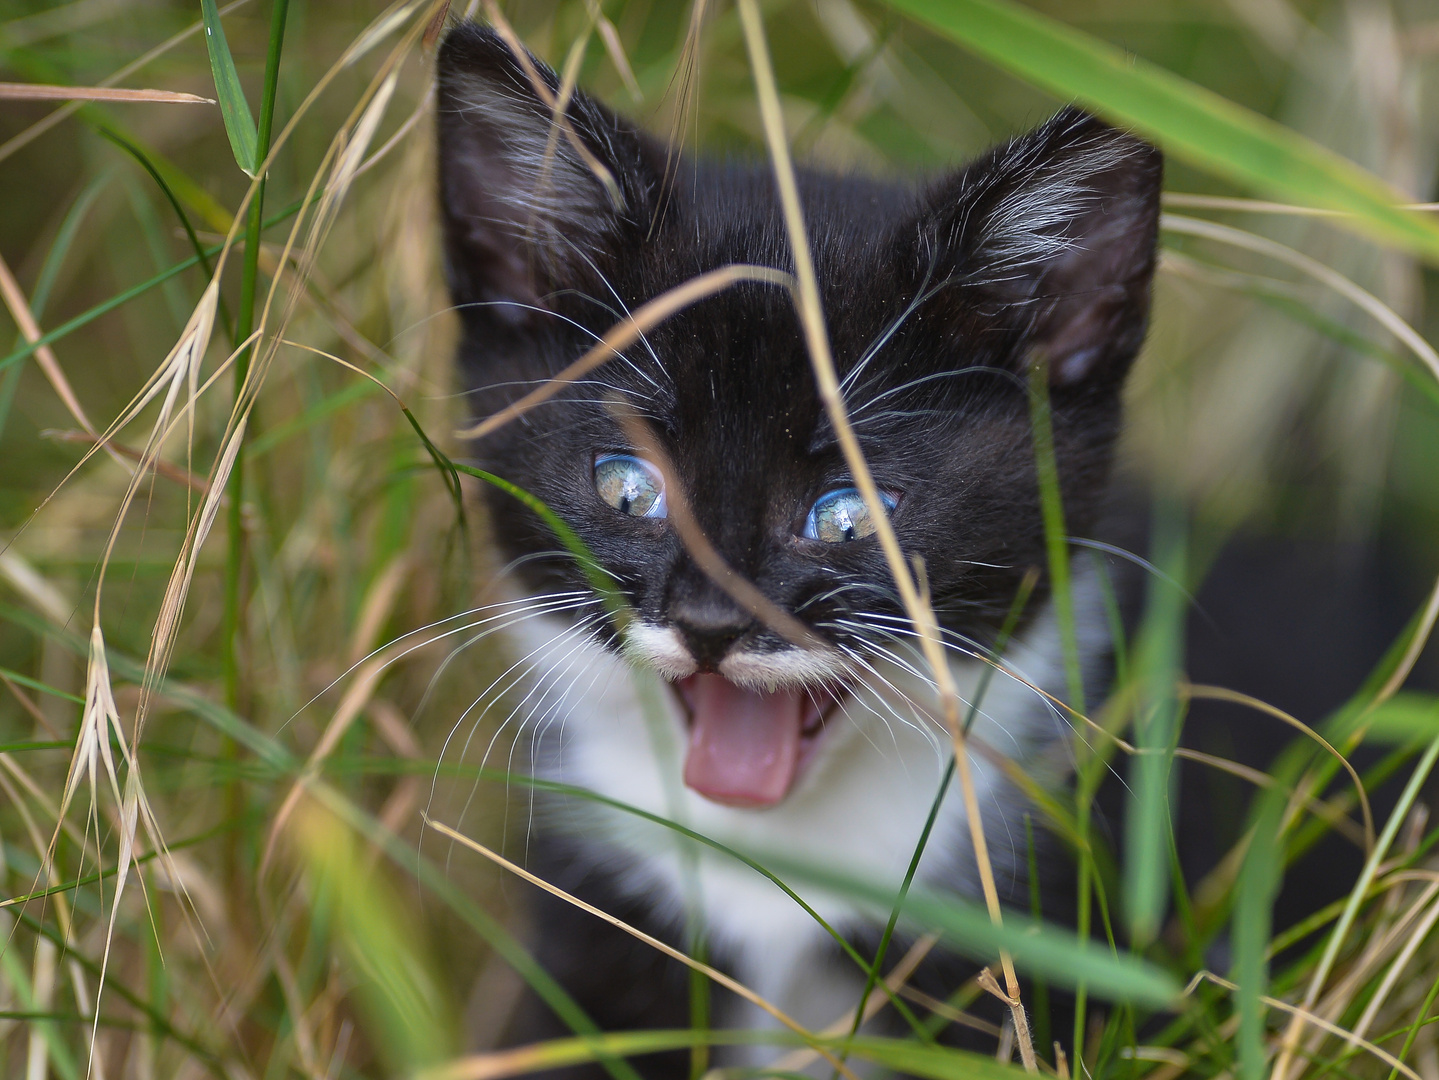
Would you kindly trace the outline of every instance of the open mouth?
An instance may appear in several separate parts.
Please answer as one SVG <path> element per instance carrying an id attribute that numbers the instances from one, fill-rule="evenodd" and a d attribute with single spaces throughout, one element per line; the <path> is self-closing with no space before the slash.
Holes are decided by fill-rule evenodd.
<path id="1" fill-rule="evenodd" d="M 670 684 L 689 721 L 690 738 L 684 768 L 685 785 L 712 801 L 731 806 L 757 808 L 773 806 L 785 798 L 821 738 L 827 722 L 847 695 L 843 688 L 825 685 L 763 692 L 740 686 L 717 674 L 695 674 Z"/>

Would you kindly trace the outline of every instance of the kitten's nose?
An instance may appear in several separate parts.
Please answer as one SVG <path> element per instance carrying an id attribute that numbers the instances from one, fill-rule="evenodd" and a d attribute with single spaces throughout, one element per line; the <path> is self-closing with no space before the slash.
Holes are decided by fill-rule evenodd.
<path id="1" fill-rule="evenodd" d="M 679 602 L 671 608 L 670 621 L 702 672 L 714 672 L 736 641 L 747 633 L 753 622 L 748 614 L 729 606 L 711 603 Z"/>

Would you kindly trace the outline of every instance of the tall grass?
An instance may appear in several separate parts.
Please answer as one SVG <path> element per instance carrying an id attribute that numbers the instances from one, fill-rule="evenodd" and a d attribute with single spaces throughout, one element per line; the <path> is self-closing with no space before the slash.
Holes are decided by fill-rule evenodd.
<path id="1" fill-rule="evenodd" d="M 652 822 L 773 879 L 802 905 L 817 891 L 844 892 L 919 935 L 908 955 L 848 953 L 866 976 L 865 1001 L 826 1030 L 712 1031 L 701 1006 L 692 1030 L 602 1035 L 517 937 L 514 901 L 530 888 L 504 854 L 541 784 L 484 753 L 517 694 L 502 634 L 506 608 L 484 540 L 460 429 L 469 419 L 450 367 L 454 328 L 440 277 L 433 204 L 432 59 L 444 2 L 345 5 L 79 0 L 0 11 L 0 79 L 37 85 L 148 87 L 218 100 L 0 101 L 0 281 L 16 334 L 0 346 L 0 1065 L 12 1076 L 498 1076 L 591 1059 L 622 1080 L 645 1050 L 772 1040 L 782 1067 L 848 1070 L 859 1063 L 937 1077 L 1084 1071 L 1097 1076 L 1408 1076 L 1439 1080 L 1432 931 L 1439 914 L 1425 787 L 1439 751 L 1439 701 L 1403 687 L 1439 612 L 1435 591 L 1346 706 L 1296 739 L 1266 773 L 1212 756 L 1201 763 L 1245 785 L 1243 829 L 1208 878 L 1187 881 L 1171 850 L 1173 770 L 1188 702 L 1226 692 L 1188 684 L 1181 669 L 1184 597 L 1233 531 L 1304 529 L 1342 538 L 1396 535 L 1418 573 L 1437 574 L 1436 355 L 1424 314 L 1439 226 L 1429 210 L 1439 132 L 1431 94 L 1439 17 L 1389 3 L 1036 5 L 924 0 L 677 4 L 551 0 L 503 8 L 518 37 L 568 75 L 686 147 L 769 156 L 787 198 L 792 239 L 804 243 L 789 156 L 884 174 L 944 168 L 1074 98 L 1161 143 L 1169 153 L 1169 210 L 1154 332 L 1133 380 L 1124 467 L 1157 491 L 1156 566 L 1141 632 L 1120 646 L 1120 679 L 1108 701 L 1086 701 L 1070 644 L 1077 768 L 1070 789 L 1034 792 L 1037 817 L 1075 847 L 1082 885 L 1078 935 L 1007 908 L 964 904 L 907 882 L 903 898 L 791 852 L 735 852 L 674 822 Z M 1044 1034 L 1048 985 L 1076 987 L 1081 1005 L 1074 1030 L 1018 1039 L 1022 1066 L 947 1049 L 935 1036 L 980 993 L 996 993 Z M 1343 899 L 1277 936 L 1269 912 L 1287 865 L 1333 831 L 1364 847 L 1365 868 Z M 526 984 L 575 1030 L 574 1039 L 495 1053 L 485 1044 Z M 905 986 L 905 973 L 942 939 L 999 970 L 938 1003 Z M 1055 582 L 1088 553 L 1065 541 L 1041 381 L 1031 409 Z M 833 381 L 817 290 L 802 258 L 794 275 L 732 267 L 794 291 L 822 390 Z M 1130 777 L 1130 830 L 1112 846 L 1089 818 L 1093 792 L 1110 769 Z M 1368 788 L 1397 777 L 1398 802 L 1375 819 L 1340 758 L 1363 748 Z M 936 644 L 921 580 L 891 543 L 891 569 L 919 630 Z M 956 785 L 971 794 L 962 706 L 951 698 Z M 880 1040 L 860 1026 L 878 1008 L 900 1012 L 911 1037 Z M 726 278 L 656 302 L 636 318 L 659 317 Z M 1263 723 L 1285 724 L 1270 706 L 1234 695 Z M 695 936 L 695 978 L 713 978 Z"/>

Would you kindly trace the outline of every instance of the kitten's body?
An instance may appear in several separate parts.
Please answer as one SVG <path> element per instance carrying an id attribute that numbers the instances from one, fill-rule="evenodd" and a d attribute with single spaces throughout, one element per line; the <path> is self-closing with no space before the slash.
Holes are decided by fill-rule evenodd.
<path id="1" fill-rule="evenodd" d="M 933 709 L 915 708 L 934 697 L 928 682 L 898 668 L 881 672 L 891 685 L 859 696 L 825 735 L 825 746 L 781 804 L 761 813 L 711 802 L 678 782 L 687 725 L 674 699 L 651 682 L 648 702 L 628 663 L 594 644 L 574 645 L 563 624 L 536 618 L 517 628 L 516 649 L 533 659 L 546 713 L 557 721 L 543 733 L 533 756 L 538 774 L 638 807 L 746 852 L 782 854 L 859 876 L 897 891 L 939 789 L 950 751 Z M 804 1023 L 825 1026 L 854 1005 L 863 980 L 816 921 L 773 884 L 729 855 L 681 843 L 670 830 L 623 813 L 607 813 L 582 799 L 542 806 L 538 824 L 569 839 L 568 855 L 605 872 L 618 892 L 644 902 L 658 926 L 681 927 L 691 904 L 697 905 L 711 949 L 726 957 L 741 981 Z M 1060 641 L 1051 611 L 1047 611 L 1006 653 L 1006 667 L 1026 682 L 1000 675 L 981 693 L 988 665 L 978 660 L 955 660 L 950 666 L 963 701 L 979 702 L 972 737 L 1016 763 L 1041 784 L 1058 779 L 1064 771 L 1068 725 L 1031 687 L 1062 697 L 1064 682 Z M 1008 902 L 1027 907 L 1028 893 L 1012 894 L 1027 858 L 1022 799 L 990 759 L 972 757 L 978 803 L 986 816 L 990 848 Z M 920 882 L 980 897 L 961 795 L 951 787 L 942 804 L 916 877 Z M 1087 579 L 1078 587 L 1086 655 L 1102 656 L 1109 638 L 1097 594 Z M 809 897 L 831 926 L 850 935 L 872 923 L 874 914 L 840 898 Z"/>
<path id="2" fill-rule="evenodd" d="M 649 331 L 641 345 L 477 445 L 480 463 L 537 495 L 576 531 L 617 584 L 634 616 L 622 639 L 542 521 L 499 495 L 491 503 L 498 541 L 528 595 L 567 611 L 519 623 L 514 644 L 534 683 L 500 735 L 532 747 L 534 768 L 749 851 L 777 853 L 899 885 L 938 790 L 950 743 L 878 543 L 860 528 L 842 455 L 819 398 L 789 293 L 751 282 L 702 300 Z M 906 554 L 920 556 L 963 698 L 978 701 L 988 648 L 1027 571 L 1046 566 L 1026 384 L 1032 365 L 1046 363 L 1067 529 L 1083 534 L 1096 519 L 1120 414 L 1119 390 L 1144 334 L 1154 257 L 1160 160 L 1152 148 L 1073 111 L 925 189 L 804 173 L 800 191 L 846 406 Z M 695 276 L 733 262 L 788 268 L 789 248 L 769 168 L 671 162 L 662 147 L 580 94 L 569 108 L 570 132 L 556 131 L 527 74 L 493 33 L 461 26 L 441 52 L 441 177 L 451 285 L 466 325 L 461 357 L 477 416 L 492 414 L 574 360 L 629 310 Z M 859 981 L 811 918 L 771 883 L 725 854 L 680 844 L 673 832 L 577 798 L 539 806 L 534 856 L 560 883 L 681 943 L 686 920 L 698 917 L 717 956 L 754 989 L 808 1024 L 827 1025 L 855 1004 Z M 1066 696 L 1059 637 L 1042 584 L 1024 614 L 1005 662 L 1026 681 L 996 676 L 979 702 L 971 764 L 1004 900 L 1026 905 L 1024 803 L 1000 766 L 1008 760 L 1043 783 L 1063 777 L 1069 724 L 1043 695 Z M 649 954 L 618 951 L 612 931 L 558 914 L 547 900 L 537 948 L 603 1026 L 685 1024 L 667 980 Z M 601 465 L 614 459 L 686 504 L 724 562 L 826 643 L 801 649 L 752 614 L 694 558 L 666 517 L 602 495 Z M 949 792 L 920 866 L 920 881 L 974 896 L 979 891 L 961 798 Z M 1097 676 L 1109 639 L 1094 581 L 1075 583 L 1082 661 Z M 821 894 L 815 905 L 840 931 L 862 933 L 873 914 Z M 510 1037 L 560 1033 L 531 1002 Z M 815 514 L 842 504 L 842 536 L 818 531 Z M 574 139 L 614 178 L 609 193 Z M 644 472 L 646 455 L 672 462 L 668 475 Z M 787 764 L 753 764 L 764 749 Z"/>

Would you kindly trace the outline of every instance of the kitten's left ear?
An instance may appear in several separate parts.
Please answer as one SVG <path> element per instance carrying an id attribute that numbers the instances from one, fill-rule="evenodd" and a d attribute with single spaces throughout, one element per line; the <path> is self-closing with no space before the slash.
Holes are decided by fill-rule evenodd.
<path id="1" fill-rule="evenodd" d="M 1014 363 L 1024 364 L 1041 354 L 1049 365 L 1051 384 L 1057 389 L 1095 382 L 1120 382 L 1142 343 L 1147 324 L 1156 254 L 1162 158 L 1157 148 L 1070 107 L 1033 132 L 993 151 L 929 193 L 930 212 L 920 226 L 922 245 L 972 302 L 1016 331 Z"/>
<path id="2" fill-rule="evenodd" d="M 449 279 L 457 305 L 484 305 L 490 316 L 518 325 L 555 290 L 584 286 L 597 262 L 617 254 L 648 227 L 663 173 L 663 149 L 581 91 L 574 93 L 557 123 L 555 107 L 561 88 L 555 72 L 527 52 L 515 52 L 495 30 L 467 22 L 450 31 L 438 55 L 440 195 L 445 220 Z"/>

